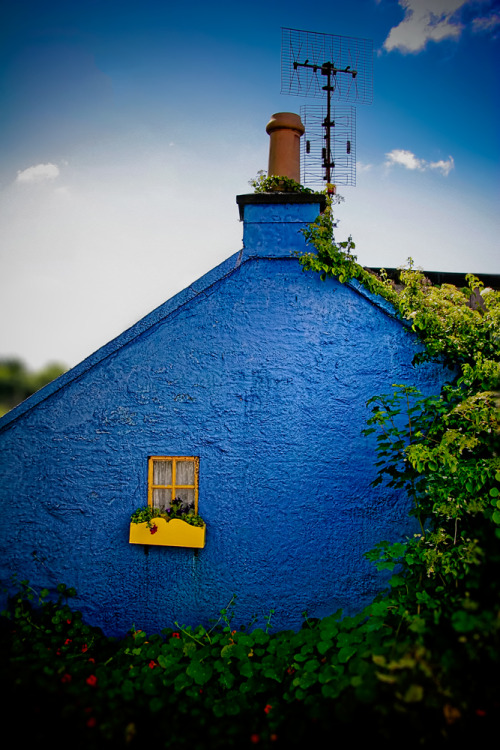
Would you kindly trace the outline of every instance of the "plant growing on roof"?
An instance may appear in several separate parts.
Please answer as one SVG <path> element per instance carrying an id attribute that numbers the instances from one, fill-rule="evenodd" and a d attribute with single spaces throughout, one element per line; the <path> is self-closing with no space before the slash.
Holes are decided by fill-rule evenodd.
<path id="1" fill-rule="evenodd" d="M 271 193 L 275 192 L 292 193 L 306 193 L 313 194 L 313 190 L 302 185 L 293 179 L 285 176 L 277 176 L 273 175 L 267 176 L 264 170 L 260 170 L 255 178 L 251 179 L 249 183 L 254 189 L 255 193 Z"/>

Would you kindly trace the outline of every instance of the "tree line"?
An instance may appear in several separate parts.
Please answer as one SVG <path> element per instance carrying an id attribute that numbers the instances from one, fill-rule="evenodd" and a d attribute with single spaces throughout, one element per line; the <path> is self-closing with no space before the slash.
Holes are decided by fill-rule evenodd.
<path id="1" fill-rule="evenodd" d="M 0 363 L 0 417 L 63 373 L 67 368 L 60 363 L 54 362 L 49 363 L 40 369 L 35 371 L 30 370 L 19 358 L 1 358 Z"/>

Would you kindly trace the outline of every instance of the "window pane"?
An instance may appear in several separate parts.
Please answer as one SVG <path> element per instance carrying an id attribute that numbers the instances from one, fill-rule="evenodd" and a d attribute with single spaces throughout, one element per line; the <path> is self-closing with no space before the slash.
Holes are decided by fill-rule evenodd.
<path id="1" fill-rule="evenodd" d="M 152 495 L 153 507 L 161 509 L 166 509 L 170 507 L 171 495 L 171 490 L 159 489 L 153 489 Z"/>
<path id="2" fill-rule="evenodd" d="M 176 461 L 176 485 L 194 485 L 194 461 Z"/>
<path id="3" fill-rule="evenodd" d="M 155 460 L 153 463 L 153 485 L 171 485 L 172 479 L 172 462 L 169 460 L 160 460 L 162 461 Z"/>
<path id="4" fill-rule="evenodd" d="M 183 505 L 187 506 L 192 509 L 194 509 L 195 503 L 195 498 L 194 489 L 177 489 L 175 494 L 177 498 L 181 500 Z"/>

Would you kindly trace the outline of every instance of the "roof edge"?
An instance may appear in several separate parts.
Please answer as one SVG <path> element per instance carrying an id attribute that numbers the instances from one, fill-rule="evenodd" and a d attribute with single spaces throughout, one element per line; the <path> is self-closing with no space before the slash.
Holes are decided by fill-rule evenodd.
<path id="1" fill-rule="evenodd" d="M 184 305 L 204 293 L 212 286 L 230 275 L 243 264 L 253 260 L 288 260 L 297 262 L 297 256 L 261 256 L 251 253 L 244 257 L 244 249 L 242 248 L 181 291 L 167 300 L 116 337 L 87 357 L 78 364 L 48 384 L 19 404 L 0 418 L 0 431 L 7 427 L 23 415 L 107 358 Z M 345 284 L 390 317 L 396 320 L 405 327 L 411 329 L 411 323 L 402 318 L 391 303 L 380 295 L 371 292 L 356 279 L 352 279 Z M 247 203 L 283 203 L 283 200 L 257 201 L 252 200 Z M 249 196 L 237 196 L 242 198 L 258 196 L 275 197 L 266 194 L 253 194 Z M 285 194 L 296 197 L 309 197 L 308 194 Z M 292 202 L 301 203 L 316 202 L 320 201 L 297 200 Z"/>
<path id="2" fill-rule="evenodd" d="M 372 304 L 380 309 L 383 313 L 396 320 L 406 327 L 411 329 L 411 321 L 404 320 L 391 302 L 381 295 L 372 292 L 360 282 L 356 279 L 351 279 L 345 284 L 348 286 L 366 299 Z"/>
<path id="3" fill-rule="evenodd" d="M 0 431 L 15 421 L 24 414 L 54 394 L 129 343 L 188 302 L 206 292 L 211 286 L 227 277 L 240 266 L 242 259 L 242 249 L 199 278 L 187 287 L 164 302 L 116 337 L 98 349 L 72 368 L 64 373 L 16 406 L 0 418 Z"/>

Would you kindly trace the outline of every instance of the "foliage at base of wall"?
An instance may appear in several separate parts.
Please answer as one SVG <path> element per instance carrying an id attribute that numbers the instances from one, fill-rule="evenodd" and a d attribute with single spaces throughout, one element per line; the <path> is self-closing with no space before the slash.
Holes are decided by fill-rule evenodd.
<path id="1" fill-rule="evenodd" d="M 454 608 L 431 606 L 428 619 L 415 617 L 409 628 L 390 598 L 382 596 L 357 616 L 342 618 L 340 612 L 321 620 L 305 619 L 302 630 L 271 633 L 271 612 L 265 628 L 231 628 L 235 602 L 230 602 L 212 628 L 176 626 L 159 634 L 147 634 L 133 627 L 123 640 L 107 639 L 98 628 L 88 626 L 67 601 L 75 592 L 61 584 L 51 600 L 48 589 L 35 593 L 25 580 L 1 621 L 2 681 L 6 714 L 27 742 L 50 741 L 53 748 L 151 747 L 174 748 L 288 748 L 329 744 L 383 741 L 385 747 L 408 747 L 462 747 L 464 740 L 477 743 L 499 729 L 499 622 L 488 609 L 472 610 L 462 601 Z"/>

